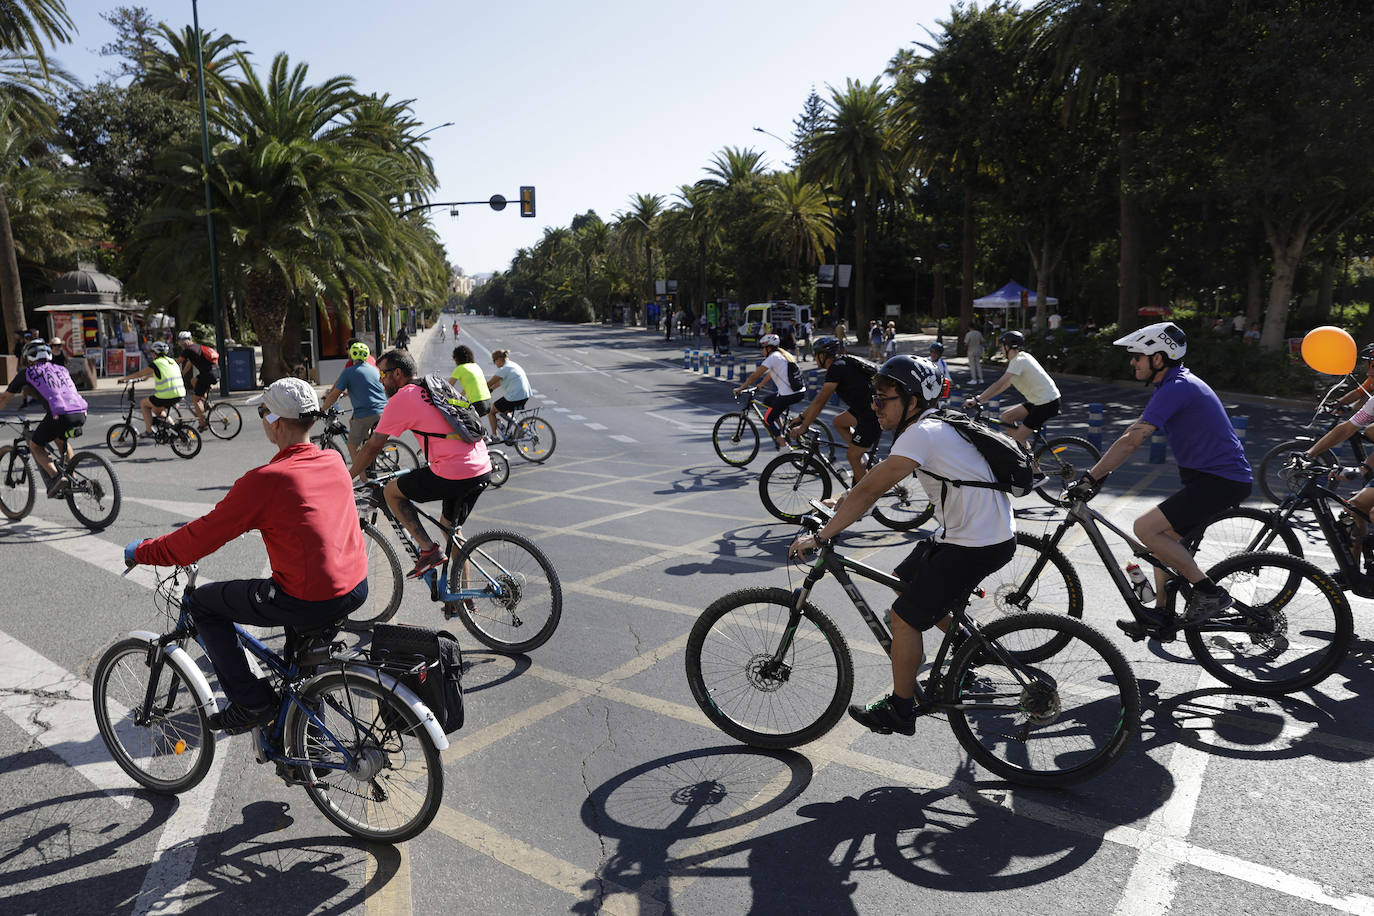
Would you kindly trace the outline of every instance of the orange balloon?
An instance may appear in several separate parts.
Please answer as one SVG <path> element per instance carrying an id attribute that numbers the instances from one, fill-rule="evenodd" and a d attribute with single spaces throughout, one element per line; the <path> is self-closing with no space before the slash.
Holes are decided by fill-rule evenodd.
<path id="1" fill-rule="evenodd" d="M 1351 335 L 1343 329 L 1333 326 L 1322 326 L 1309 331 L 1303 339 L 1301 346 L 1301 354 L 1307 365 L 1320 373 L 1330 375 L 1345 375 L 1353 370 L 1356 362 L 1358 349 Z"/>

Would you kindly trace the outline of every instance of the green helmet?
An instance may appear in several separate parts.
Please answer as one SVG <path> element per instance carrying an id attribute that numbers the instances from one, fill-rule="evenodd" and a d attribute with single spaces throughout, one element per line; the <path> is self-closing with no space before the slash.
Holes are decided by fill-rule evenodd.
<path id="1" fill-rule="evenodd" d="M 364 362 L 370 355 L 370 349 L 366 343 L 360 342 L 354 342 L 348 350 L 350 359 L 356 362 Z"/>

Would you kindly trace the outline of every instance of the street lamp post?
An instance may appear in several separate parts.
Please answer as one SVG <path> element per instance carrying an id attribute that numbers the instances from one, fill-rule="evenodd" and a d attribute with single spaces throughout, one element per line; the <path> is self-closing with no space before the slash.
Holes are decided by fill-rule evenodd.
<path id="1" fill-rule="evenodd" d="M 203 44 L 198 18 L 197 0 L 192 0 L 193 19 L 196 47 L 199 106 L 200 110 L 207 228 L 210 260 L 210 273 L 212 304 L 212 319 L 215 329 L 216 349 L 225 353 L 226 344 L 222 316 L 222 308 L 218 272 L 217 246 L 213 214 L 213 198 L 210 173 L 210 151 L 204 77 Z M 220 393 L 224 398 L 230 395 L 228 367 L 220 377 Z"/>

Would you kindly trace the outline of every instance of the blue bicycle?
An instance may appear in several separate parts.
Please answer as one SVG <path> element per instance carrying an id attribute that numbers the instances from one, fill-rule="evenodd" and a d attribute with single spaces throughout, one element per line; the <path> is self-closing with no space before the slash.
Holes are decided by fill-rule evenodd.
<path id="1" fill-rule="evenodd" d="M 283 699 L 275 721 L 251 731 L 257 762 L 272 762 L 285 784 L 302 786 L 324 816 L 348 833 L 363 840 L 393 843 L 413 838 L 429 825 L 441 805 L 444 777 L 440 753 L 449 743 L 430 709 L 399 678 L 424 668 L 423 661 L 410 670 L 366 661 L 366 655 L 335 640 L 339 627 L 310 631 L 287 630 L 286 648 L 281 656 L 236 625 L 241 644 L 266 672 Z M 93 687 L 95 715 L 101 736 L 118 765 L 141 785 L 160 794 L 180 794 L 202 782 L 213 762 L 216 740 L 208 719 L 218 708 L 206 678 L 187 650 L 198 638 L 185 601 L 195 584 L 197 569 L 193 564 L 159 576 L 153 602 L 174 624 L 167 634 L 136 631 L 107 649 L 96 666 Z"/>

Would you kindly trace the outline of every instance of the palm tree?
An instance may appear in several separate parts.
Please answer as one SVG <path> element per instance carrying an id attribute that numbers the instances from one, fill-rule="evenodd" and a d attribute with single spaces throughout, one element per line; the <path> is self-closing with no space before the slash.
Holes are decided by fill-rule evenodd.
<path id="1" fill-rule="evenodd" d="M 835 230 L 830 215 L 834 207 L 827 193 L 820 186 L 802 181 L 799 171 L 795 170 L 773 176 L 770 191 L 763 201 L 764 220 L 759 237 L 772 249 L 781 252 L 786 258 L 791 276 L 791 299 L 800 302 L 802 269 L 814 267 L 823 256 L 825 248 L 834 244 Z"/>
<path id="2" fill-rule="evenodd" d="M 189 25 L 177 32 L 163 22 L 154 33 L 166 46 L 156 46 L 140 79 L 143 87 L 158 93 L 166 98 L 194 106 L 198 105 L 199 89 L 196 31 Z M 243 43 L 226 34 L 216 35 L 212 31 L 200 30 L 200 48 L 205 66 L 205 88 L 208 106 L 220 107 L 231 80 L 231 73 L 240 65 L 234 49 Z"/>
<path id="3" fill-rule="evenodd" d="M 850 78 L 844 90 L 832 89 L 821 131 L 815 135 L 808 167 L 825 178 L 826 183 L 837 189 L 852 206 L 855 244 L 854 286 L 855 327 L 863 327 L 870 318 L 866 256 L 868 226 L 878 198 L 892 186 L 893 161 L 888 135 L 888 111 L 890 93 L 877 78 L 866 84 Z"/>
<path id="4" fill-rule="evenodd" d="M 708 286 L 708 270 L 711 254 L 720 244 L 723 236 L 718 215 L 713 205 L 714 192 L 710 180 L 702 180 L 693 185 L 681 185 L 676 196 L 678 200 L 672 208 L 676 226 L 680 227 L 683 242 L 690 246 L 696 281 L 697 292 L 703 306 L 709 297 Z"/>
<path id="5" fill-rule="evenodd" d="M 66 11 L 64 0 L 3 0 L 0 4 L 0 51 L 18 55 L 30 54 L 44 79 L 48 74 L 48 63 L 44 46 L 68 43 L 76 30 L 72 20 Z"/>
<path id="6" fill-rule="evenodd" d="M 663 195 L 638 193 L 632 196 L 630 209 L 614 215 L 626 244 L 633 247 L 641 246 L 645 256 L 646 266 L 645 302 L 653 301 L 656 294 L 653 255 L 659 219 L 663 212 L 664 200 Z"/>

